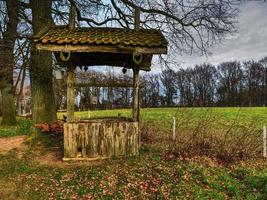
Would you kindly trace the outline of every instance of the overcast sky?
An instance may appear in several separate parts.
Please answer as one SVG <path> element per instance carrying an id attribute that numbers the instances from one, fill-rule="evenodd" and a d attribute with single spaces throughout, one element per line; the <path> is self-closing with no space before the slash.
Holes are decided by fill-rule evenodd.
<path id="1" fill-rule="evenodd" d="M 215 65 L 222 62 L 226 61 L 230 61 L 237 60 L 241 61 L 253 59 L 258 60 L 267 55 L 267 2 L 252 2 L 243 2 L 240 7 L 239 21 L 238 26 L 238 33 L 234 34 L 233 37 L 229 38 L 211 49 L 209 50 L 213 53 L 210 57 L 194 55 L 190 56 L 186 55 L 180 56 L 178 60 L 181 64 L 182 67 L 194 66 L 194 65 L 203 63 L 208 62 Z"/>

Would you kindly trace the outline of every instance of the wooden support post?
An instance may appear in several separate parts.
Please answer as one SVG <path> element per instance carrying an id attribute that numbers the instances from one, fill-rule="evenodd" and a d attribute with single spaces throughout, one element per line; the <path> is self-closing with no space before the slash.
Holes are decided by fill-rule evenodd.
<path id="1" fill-rule="evenodd" d="M 141 103 L 141 86 L 139 82 L 138 91 L 138 123 L 140 121 L 140 117 Z"/>
<path id="2" fill-rule="evenodd" d="M 177 118 L 173 117 L 173 138 L 172 136 L 174 142 L 176 139 L 176 119 Z"/>
<path id="3" fill-rule="evenodd" d="M 139 71 L 139 67 L 135 66 L 133 66 L 133 120 L 139 122 L 140 110 L 140 84 Z M 139 30 L 140 28 L 140 8 L 135 8 L 135 30 Z"/>
<path id="4" fill-rule="evenodd" d="M 74 113 L 75 95 L 75 68 L 74 66 L 70 66 L 68 67 L 67 80 L 67 122 L 71 122 L 74 121 Z"/>
<path id="5" fill-rule="evenodd" d="M 75 5 L 71 4 L 69 15 L 69 29 L 71 30 L 75 29 L 76 14 L 76 9 Z"/>
<path id="6" fill-rule="evenodd" d="M 267 130 L 265 125 L 263 128 L 263 157 L 266 158 L 267 158 Z"/>
<path id="7" fill-rule="evenodd" d="M 140 28 L 140 8 L 136 8 L 135 11 L 135 30 L 139 30 Z"/>
<path id="8" fill-rule="evenodd" d="M 139 68 L 137 67 L 133 67 L 133 120 L 139 122 L 139 97 L 140 83 L 139 72 Z"/>
<path id="9" fill-rule="evenodd" d="M 71 62 L 68 67 L 67 78 L 67 122 L 73 122 L 74 120 L 74 116 L 75 98 L 75 67 Z M 75 29 L 76 13 L 76 8 L 74 4 L 72 2 L 71 5 L 69 15 L 69 29 L 71 30 Z"/>

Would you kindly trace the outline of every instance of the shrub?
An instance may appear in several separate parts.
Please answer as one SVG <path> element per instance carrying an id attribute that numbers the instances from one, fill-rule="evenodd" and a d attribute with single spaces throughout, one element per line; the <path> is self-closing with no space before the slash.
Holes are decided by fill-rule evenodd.
<path id="1" fill-rule="evenodd" d="M 1 126 L 0 129 L 0 137 L 10 137 L 20 135 L 25 135 L 29 134 L 30 130 L 32 124 L 30 120 L 22 118 L 18 118 L 17 121 L 17 125 L 15 126 Z"/>
<path id="2" fill-rule="evenodd" d="M 229 123 L 221 124 L 218 125 L 218 121 L 222 121 L 212 113 L 212 109 L 209 109 L 200 116 L 198 121 L 192 121 L 190 116 L 192 115 L 191 111 L 187 113 L 185 112 L 176 118 L 176 140 L 172 141 L 172 132 L 171 128 L 160 135 L 161 139 L 159 139 L 159 135 L 155 132 L 162 132 L 162 130 L 156 131 L 153 125 L 144 124 L 141 132 L 143 140 L 141 141 L 151 143 L 154 137 L 154 142 L 160 142 L 169 141 L 165 153 L 165 157 L 168 158 L 201 156 L 203 155 L 215 158 L 224 163 L 227 164 L 246 159 L 261 156 L 261 139 L 262 130 L 259 130 L 256 125 L 257 120 L 253 121 L 249 124 L 242 124 L 239 115 L 236 116 L 236 119 Z"/>

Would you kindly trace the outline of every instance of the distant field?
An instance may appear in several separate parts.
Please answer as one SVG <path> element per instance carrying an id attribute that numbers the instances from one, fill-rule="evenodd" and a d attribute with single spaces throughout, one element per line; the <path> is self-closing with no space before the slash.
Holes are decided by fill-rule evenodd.
<path id="1" fill-rule="evenodd" d="M 251 108 L 247 107 L 236 108 L 232 107 L 227 107 L 221 108 L 215 107 L 217 108 L 149 108 L 141 109 L 141 122 L 151 124 L 163 130 L 167 130 L 171 129 L 172 125 L 172 120 L 174 116 L 176 119 L 177 128 L 191 129 L 195 127 L 204 120 L 209 119 L 215 127 L 222 128 L 235 122 L 243 125 L 248 126 L 253 125 L 259 128 L 262 128 L 262 126 L 267 125 L 267 107 L 255 107 Z M 131 117 L 131 109 L 115 109 L 113 110 L 107 110 L 85 111 L 75 113 L 75 119 L 81 119 L 103 117 L 107 117 L 118 116 L 118 114 L 125 117 Z M 8 127 L 0 125 L 0 136 L 4 137 L 25 134 L 29 131 L 29 128 L 31 124 L 30 121 L 23 118 L 18 118 L 18 125 L 14 127 Z M 58 113 L 58 118 L 62 118 L 64 113 Z M 1 116 L 0 119 L 1 122 Z"/>
<path id="2" fill-rule="evenodd" d="M 175 117 L 178 125 L 182 126 L 186 126 L 193 127 L 197 124 L 204 119 L 208 118 L 214 122 L 214 125 L 218 126 L 230 124 L 235 121 L 243 125 L 248 125 L 255 122 L 257 127 L 262 127 L 263 125 L 267 125 L 267 107 L 242 107 L 238 108 L 234 107 L 223 107 L 221 108 L 218 107 L 214 108 L 146 108 L 141 110 L 141 122 L 149 122 L 157 125 L 162 128 L 170 128 L 173 117 Z M 115 109 L 113 110 L 105 110 L 89 111 L 75 112 L 75 119 L 80 119 L 111 116 L 116 116 L 119 114 L 126 117 L 131 117 L 131 109 Z M 59 113 L 57 117 L 62 118 L 63 113 Z"/>

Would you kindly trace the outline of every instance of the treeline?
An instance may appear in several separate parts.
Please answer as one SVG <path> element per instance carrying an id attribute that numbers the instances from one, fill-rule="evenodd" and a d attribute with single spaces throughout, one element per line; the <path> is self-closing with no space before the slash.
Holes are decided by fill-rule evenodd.
<path id="1" fill-rule="evenodd" d="M 236 62 L 225 62 L 215 66 L 208 64 L 203 64 L 188 68 L 181 68 L 176 71 L 171 69 L 167 69 L 157 74 L 148 73 L 141 76 L 141 90 L 140 95 L 142 107 L 183 106 L 190 107 L 231 106 L 263 106 L 267 105 L 267 57 L 258 61 Z M 91 80 L 91 83 L 105 83 L 110 87 L 87 87 L 77 88 L 77 99 L 76 103 L 77 109 L 83 110 L 95 108 L 100 108 L 105 109 L 130 107 L 132 100 L 132 88 L 128 87 L 112 87 L 120 84 L 131 84 L 132 80 L 131 75 L 115 74 L 90 71 L 92 72 L 79 72 L 77 78 L 78 82 L 85 83 Z M 59 95 L 58 89 L 56 89 L 57 101 L 58 107 L 66 104 L 61 99 L 67 99 Z M 96 98 L 97 104 L 92 103 L 92 98 Z M 61 95 L 67 94 L 65 92 L 61 92 Z"/>
<path id="2" fill-rule="evenodd" d="M 160 95 L 161 91 L 151 86 L 145 93 L 151 93 L 155 97 L 157 97 L 164 100 L 155 102 L 155 104 L 143 104 L 149 106 L 156 106 L 160 105 L 171 106 L 177 105 L 182 106 L 197 106 L 201 107 L 210 106 L 263 106 L 267 104 L 267 57 L 266 57 L 258 61 L 236 62 L 238 61 L 230 62 L 225 62 L 215 66 L 207 64 L 198 65 L 192 68 L 182 69 L 175 71 L 171 69 L 165 70 L 160 74 L 150 77 L 148 83 L 157 84 L 162 87 L 163 94 Z M 147 98 L 142 101 L 146 102 Z"/>
<path id="3" fill-rule="evenodd" d="M 208 64 L 197 65 L 191 68 L 183 69 L 182 68 L 177 71 L 171 69 L 165 70 L 160 74 L 151 76 L 145 79 L 145 87 L 143 90 L 143 106 L 173 106 L 177 105 L 182 106 L 193 106 L 197 107 L 216 106 L 263 106 L 267 105 L 267 57 L 266 57 L 258 61 L 236 62 L 225 62 L 215 66 Z M 153 101 L 148 99 L 152 97 Z M 158 99 L 156 102 L 154 98 Z"/>

